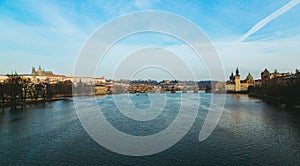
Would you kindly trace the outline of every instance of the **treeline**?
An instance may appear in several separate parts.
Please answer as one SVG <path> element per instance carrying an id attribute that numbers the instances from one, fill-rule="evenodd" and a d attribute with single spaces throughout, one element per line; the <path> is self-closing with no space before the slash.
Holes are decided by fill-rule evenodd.
<path id="1" fill-rule="evenodd" d="M 44 100 L 51 99 L 58 97 L 67 97 L 72 95 L 72 87 L 73 85 L 71 81 L 58 82 L 57 84 L 39 83 L 38 84 L 32 83 L 30 79 L 25 79 L 20 76 L 16 74 L 10 74 L 12 75 L 7 75 L 8 77 L 9 78 L 2 83 L 0 83 L 0 101 L 2 104 L 5 103 L 10 103 L 21 102 L 32 101 L 40 99 Z"/>
<path id="2" fill-rule="evenodd" d="M 288 108 L 294 107 L 296 105 L 300 106 L 300 77 L 296 78 L 290 78 L 286 79 L 278 78 L 272 79 L 265 82 L 259 87 L 250 87 L 249 90 L 249 96 L 252 96 L 260 98 L 269 103 L 274 104 L 280 105 L 283 104 Z"/>

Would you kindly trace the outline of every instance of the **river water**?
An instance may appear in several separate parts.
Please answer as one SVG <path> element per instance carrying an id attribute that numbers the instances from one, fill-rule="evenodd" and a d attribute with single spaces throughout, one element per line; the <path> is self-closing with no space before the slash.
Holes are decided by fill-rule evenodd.
<path id="1" fill-rule="evenodd" d="M 203 93 L 198 94 L 188 93 L 184 95 L 200 96 L 197 116 L 191 128 L 183 138 L 172 147 L 162 152 L 151 155 L 139 157 L 128 156 L 115 153 L 101 146 L 90 137 L 81 125 L 75 110 L 73 100 L 52 102 L 41 104 L 29 105 L 24 108 L 7 108 L 0 110 L 0 165 L 43 165 L 48 164 L 55 165 L 59 164 L 68 165 L 157 165 L 300 165 L 300 110 L 286 110 L 280 107 L 269 105 L 256 99 L 250 98 L 246 95 L 226 95 L 225 107 L 220 120 L 214 131 L 206 140 L 199 142 L 198 137 L 208 111 L 207 107 L 212 95 Z M 167 100 L 164 111 L 153 120 L 146 122 L 136 121 L 125 117 L 119 112 L 110 95 L 97 97 L 97 102 L 101 106 L 101 110 L 109 122 L 120 131 L 133 135 L 140 136 L 158 133 L 168 127 L 176 117 L 180 104 L 176 99 L 182 94 L 153 94 L 153 98 L 164 96 Z M 146 108 L 150 106 L 149 95 L 131 95 L 130 99 L 136 108 Z M 89 98 L 81 97 L 81 101 L 89 103 Z M 214 94 L 217 97 L 226 94 Z M 122 94 L 117 96 L 121 98 L 126 95 Z"/>

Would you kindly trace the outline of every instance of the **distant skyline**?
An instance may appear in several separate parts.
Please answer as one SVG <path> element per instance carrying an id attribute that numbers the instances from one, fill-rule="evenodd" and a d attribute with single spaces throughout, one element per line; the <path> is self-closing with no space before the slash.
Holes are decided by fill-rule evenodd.
<path id="1" fill-rule="evenodd" d="M 91 34 L 97 30 L 100 26 L 122 15 L 137 11 L 152 10 L 167 11 L 182 16 L 197 25 L 209 37 L 217 52 L 223 64 L 226 77 L 238 67 L 243 80 L 250 71 L 256 80 L 265 67 L 272 72 L 276 69 L 280 72 L 294 72 L 296 68 L 300 68 L 300 0 L 294 0 L 238 1 L 234 0 L 224 1 L 220 0 L 214 1 L 173 1 L 169 0 L 163 1 L 156 0 L 110 1 L 66 1 L 62 0 L 44 1 L 10 1 L 2 0 L 0 4 L 0 74 L 7 74 L 16 71 L 20 73 L 30 73 L 32 67 L 40 65 L 46 70 L 50 70 L 58 74 L 72 75 L 74 66 L 80 49 Z M 123 56 L 117 49 L 122 48 L 129 51 L 134 48 L 153 45 L 168 49 L 175 48 L 176 52 L 184 56 L 191 53 L 181 46 L 179 42 L 166 35 L 146 33 L 142 35 L 137 35 L 121 41 L 119 46 L 109 54 L 108 58 L 103 61 L 103 69 L 100 65 L 98 76 L 104 76 L 109 79 L 113 76 L 109 66 Z M 199 73 L 206 72 L 203 64 L 199 63 Z M 139 78 L 148 79 L 147 72 L 141 72 Z M 199 74 L 199 80 L 204 80 L 208 78 L 207 74 Z M 192 67 L 197 66 L 196 62 L 190 59 Z"/>

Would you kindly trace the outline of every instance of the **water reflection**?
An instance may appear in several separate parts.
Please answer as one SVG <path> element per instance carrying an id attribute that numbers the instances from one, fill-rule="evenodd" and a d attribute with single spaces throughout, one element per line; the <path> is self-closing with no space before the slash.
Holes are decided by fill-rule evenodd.
<path id="1" fill-rule="evenodd" d="M 216 129 L 208 139 L 202 142 L 198 142 L 198 136 L 209 106 L 211 94 L 200 94 L 200 107 L 198 111 L 198 115 L 192 128 L 182 140 L 166 151 L 151 156 L 139 157 L 132 157 L 120 155 L 111 152 L 97 144 L 91 139 L 83 129 L 78 119 L 74 108 L 73 101 L 60 101 L 41 104 L 31 105 L 21 108 L 5 108 L 0 111 L 0 165 L 5 165 L 9 164 L 18 165 L 45 165 L 50 164 L 55 165 L 59 164 L 68 165 L 72 164 L 99 165 L 132 165 L 132 163 L 139 165 L 201 165 L 205 164 L 214 165 L 224 164 L 231 165 L 300 165 L 300 111 L 288 111 L 281 107 L 277 107 L 269 105 L 256 99 L 252 99 L 245 95 L 227 95 L 226 105 L 220 121 Z M 175 96 L 166 103 L 166 110 L 160 114 L 157 118 L 151 121 L 139 123 L 122 116 L 115 107 L 111 96 L 100 96 L 97 100 L 109 122 L 120 130 L 129 134 L 138 135 L 142 135 L 154 133 L 162 130 L 170 124 L 176 116 L 179 106 Z M 139 106 L 143 107 L 141 103 L 149 104 L 147 97 L 132 97 L 133 102 Z"/>

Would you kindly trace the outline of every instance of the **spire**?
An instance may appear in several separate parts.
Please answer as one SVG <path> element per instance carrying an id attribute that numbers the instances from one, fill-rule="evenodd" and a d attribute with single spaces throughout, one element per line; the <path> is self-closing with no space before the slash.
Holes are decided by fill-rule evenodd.
<path id="1" fill-rule="evenodd" d="M 41 67 L 41 66 L 40 64 L 37 72 L 38 72 L 38 75 L 42 75 L 43 73 Z"/>
<path id="2" fill-rule="evenodd" d="M 238 66 L 236 70 L 236 75 L 239 76 L 239 71 Z"/>
<path id="3" fill-rule="evenodd" d="M 35 75 L 36 72 L 35 67 L 32 67 L 32 75 Z"/>
<path id="4" fill-rule="evenodd" d="M 234 80 L 234 76 L 232 71 L 231 74 L 229 78 L 230 78 L 230 81 L 233 81 Z"/>

